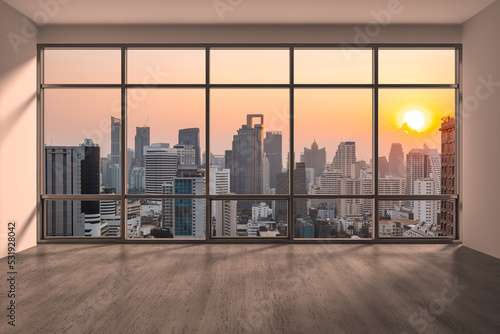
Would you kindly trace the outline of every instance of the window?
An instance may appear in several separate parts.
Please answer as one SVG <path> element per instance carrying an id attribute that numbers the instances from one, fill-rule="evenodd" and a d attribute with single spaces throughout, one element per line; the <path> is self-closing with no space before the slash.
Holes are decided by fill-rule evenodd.
<path id="1" fill-rule="evenodd" d="M 42 211 L 39 216 L 44 239 L 65 238 L 81 239 L 96 238 L 131 240 L 171 240 L 192 241 L 258 239 L 291 241 L 411 239 L 457 237 L 456 221 L 458 202 L 458 113 L 460 45 L 430 46 L 393 46 L 377 45 L 347 48 L 339 45 L 147 45 L 39 45 L 39 189 Z"/>

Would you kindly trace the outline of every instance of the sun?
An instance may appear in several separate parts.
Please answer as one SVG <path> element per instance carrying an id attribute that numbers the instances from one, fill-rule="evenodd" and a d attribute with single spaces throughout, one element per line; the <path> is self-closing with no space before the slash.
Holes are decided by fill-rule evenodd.
<path id="1" fill-rule="evenodd" d="M 417 110 L 413 110 L 406 112 L 404 116 L 404 121 L 408 126 L 414 130 L 419 131 L 425 124 L 425 117 L 423 113 L 421 111 Z"/>

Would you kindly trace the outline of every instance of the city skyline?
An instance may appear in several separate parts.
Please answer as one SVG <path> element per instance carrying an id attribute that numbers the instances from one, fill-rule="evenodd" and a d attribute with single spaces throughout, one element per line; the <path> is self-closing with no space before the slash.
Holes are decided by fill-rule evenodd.
<path id="1" fill-rule="evenodd" d="M 87 165 L 101 173 L 97 176 L 99 193 L 148 194 L 150 199 L 128 199 L 134 211 L 130 213 L 127 232 L 132 237 L 205 237 L 206 219 L 212 219 L 214 236 L 286 236 L 293 232 L 297 238 L 370 238 L 375 215 L 380 218 L 383 236 L 442 236 L 441 221 L 451 233 L 453 208 L 436 200 L 401 200 L 379 201 L 378 212 L 373 212 L 373 198 L 352 196 L 374 196 L 374 177 L 379 179 L 378 195 L 439 195 L 442 188 L 452 193 L 454 152 L 447 148 L 441 158 L 443 122 L 455 114 L 455 89 L 408 89 L 380 87 L 377 92 L 371 86 L 294 87 L 292 102 L 290 87 L 231 87 L 238 84 L 287 84 L 290 79 L 288 48 L 273 50 L 210 50 L 210 83 L 230 85 L 226 87 L 177 87 L 144 89 L 139 86 L 126 89 L 127 109 L 122 120 L 121 89 L 68 89 L 46 90 L 44 97 L 46 150 L 76 151 L 84 143 L 90 143 L 100 151 L 99 159 L 80 158 L 82 163 L 71 165 L 72 183 L 80 184 L 90 180 Z M 373 71 L 371 51 L 361 51 L 350 62 L 337 50 L 313 50 L 296 48 L 293 79 L 296 84 L 371 84 Z M 204 83 L 203 50 L 129 50 L 127 83 L 140 83 L 141 76 L 148 77 L 143 83 L 157 84 Z M 454 84 L 454 50 L 430 50 L 411 53 L 379 50 L 379 84 L 427 83 Z M 211 218 L 207 214 L 203 199 L 154 199 L 154 195 L 248 194 L 285 195 L 290 193 L 289 172 L 294 169 L 293 190 L 294 194 L 342 195 L 346 198 L 294 198 L 294 217 L 288 217 L 287 201 L 253 200 L 213 201 Z M 73 205 L 80 224 L 85 223 L 85 235 L 115 234 L 119 207 L 104 210 L 95 205 L 93 211 L 75 201 Z M 52 179 L 68 182 L 66 170 L 52 164 Z M 60 69 L 69 64 L 53 62 L 55 51 L 49 50 L 47 67 Z M 63 73 L 45 78 L 47 83 L 67 83 Z M 102 83 L 116 82 L 117 76 L 108 69 Z M 373 139 L 373 115 L 378 115 L 378 138 Z M 119 150 L 120 132 L 126 130 L 125 149 Z M 110 51 L 98 61 L 102 65 L 117 55 Z M 292 218 L 296 223 L 296 229 L 289 232 L 287 223 Z M 106 213 L 97 226 L 96 209 Z M 75 113 L 86 114 L 84 119 L 76 121 L 71 116 Z M 378 143 L 379 157 L 372 157 L 374 143 Z M 126 185 L 121 183 L 121 176 L 126 168 L 128 175 Z M 290 128 L 290 110 L 292 104 L 294 129 Z M 373 175 L 374 162 L 379 164 L 379 175 Z M 378 93 L 378 106 L 373 105 L 373 93 Z M 180 65 L 168 71 L 163 69 L 176 62 Z M 206 147 L 206 134 L 209 129 L 210 148 Z M 205 188 L 207 177 L 212 181 L 209 190 Z M 75 188 L 72 193 L 85 193 L 85 189 Z M 91 80 L 92 75 L 85 73 L 82 80 Z M 126 151 L 128 156 L 120 158 L 121 151 Z M 409 67 L 402 59 L 415 65 Z M 290 147 L 292 132 L 294 147 Z"/>
<path id="2" fill-rule="evenodd" d="M 295 153 L 300 152 L 314 140 L 327 149 L 327 161 L 333 159 L 335 146 L 344 141 L 355 141 L 358 145 L 358 159 L 371 160 L 372 124 L 372 89 L 306 89 L 296 88 L 294 105 L 295 123 Z M 439 119 L 455 113 L 454 89 L 379 89 L 379 152 L 386 157 L 393 142 L 402 143 L 405 152 L 424 143 L 439 142 Z M 103 157 L 108 153 L 107 135 L 109 131 L 108 114 L 121 119 L 121 98 L 119 89 L 59 89 L 45 91 L 45 141 L 47 145 L 77 145 L 82 139 L 91 138 L 103 148 Z M 127 125 L 128 147 L 132 146 L 135 127 L 148 123 L 160 127 L 152 130 L 151 142 L 177 144 L 173 133 L 180 128 L 200 128 L 201 150 L 205 152 L 205 88 L 144 89 L 140 88 L 128 89 Z M 282 131 L 284 160 L 289 150 L 289 89 L 233 89 L 211 88 L 210 94 L 211 153 L 221 155 L 228 148 L 233 133 L 227 133 L 226 129 L 237 129 L 242 125 L 239 114 L 263 114 L 269 120 L 265 126 L 266 131 Z M 129 50 L 127 82 L 139 84 L 199 84 L 205 81 L 205 50 L 194 49 Z M 279 48 L 270 50 L 242 50 L 212 49 L 211 54 L 211 78 L 213 83 L 288 83 L 288 50 Z M 372 54 L 370 50 L 358 50 L 347 57 L 343 50 L 328 48 L 317 50 L 297 48 L 295 61 L 296 83 L 370 84 L 372 79 Z M 454 84 L 455 50 L 381 50 L 379 51 L 380 83 L 431 83 Z M 45 83 L 120 83 L 120 50 L 45 50 Z M 427 124 L 417 133 L 404 129 L 404 114 L 413 108 L 425 114 Z M 83 114 L 87 116 L 74 122 L 73 114 Z"/>

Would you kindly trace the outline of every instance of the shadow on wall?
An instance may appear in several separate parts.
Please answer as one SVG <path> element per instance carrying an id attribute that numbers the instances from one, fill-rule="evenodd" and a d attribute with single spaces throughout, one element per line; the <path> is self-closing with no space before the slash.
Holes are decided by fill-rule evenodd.
<path id="1" fill-rule="evenodd" d="M 17 230 L 16 235 L 16 239 L 21 240 L 23 240 L 23 237 L 26 232 L 32 228 L 34 228 L 33 225 L 36 224 L 36 215 L 37 211 L 36 207 L 31 210 L 31 211 L 28 217 L 19 225 L 20 229 Z"/>
<path id="2" fill-rule="evenodd" d="M 5 140 L 9 135 L 10 132 L 15 128 L 16 124 L 27 111 L 32 110 L 28 107 L 35 101 L 36 97 L 36 92 L 23 102 L 13 111 L 4 117 L 1 118 L 0 121 L 1 126 L 0 127 L 1 130 L 0 135 L 0 146 L 2 146 Z"/>

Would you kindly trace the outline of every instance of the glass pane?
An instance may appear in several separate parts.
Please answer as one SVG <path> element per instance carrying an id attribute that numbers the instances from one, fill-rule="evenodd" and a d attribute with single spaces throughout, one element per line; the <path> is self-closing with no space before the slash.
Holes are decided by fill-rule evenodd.
<path id="1" fill-rule="evenodd" d="M 371 164 L 372 152 L 372 90 L 368 89 L 295 89 L 295 151 L 301 155 L 295 159 L 303 164 L 297 164 L 296 177 L 305 177 L 305 189 L 296 189 L 296 193 L 348 195 L 363 195 L 372 194 Z"/>
<path id="2" fill-rule="evenodd" d="M 120 109 L 120 89 L 50 89 L 44 91 L 45 163 L 45 194 L 99 194 L 101 186 L 113 188 L 115 194 L 119 194 L 121 190 L 120 177 L 121 173 L 120 160 L 120 134 L 121 130 Z"/>
<path id="3" fill-rule="evenodd" d="M 379 194 L 384 195 L 394 194 L 423 195 L 456 194 L 455 183 L 455 91 L 451 89 L 380 89 L 379 102 Z"/>
<path id="4" fill-rule="evenodd" d="M 137 216 L 141 226 L 142 235 L 134 235 L 128 238 L 181 238 L 186 239 L 201 238 L 205 238 L 205 199 L 192 199 L 188 198 L 164 199 L 150 198 L 152 199 L 135 199 L 129 200 L 128 204 L 129 212 L 134 212 Z"/>
<path id="5" fill-rule="evenodd" d="M 130 84 L 204 84 L 206 80 L 205 65 L 205 49 L 128 49 L 127 54 L 127 82 Z"/>
<path id="6" fill-rule="evenodd" d="M 195 194 L 204 194 L 205 175 L 203 163 L 205 130 L 205 89 L 128 89 L 128 96 L 128 186 L 128 191 L 132 194 L 170 194 L 174 193 Z M 192 186 L 190 190 L 179 185 L 187 182 L 191 182 Z"/>
<path id="7" fill-rule="evenodd" d="M 362 199 L 342 198 L 340 199 L 296 199 L 294 208 L 295 220 L 295 238 L 317 238 L 321 239 L 338 238 L 349 238 L 353 239 L 368 238 L 372 238 L 372 217 L 373 199 Z"/>
<path id="8" fill-rule="evenodd" d="M 285 89 L 212 89 L 211 94 L 211 114 L 210 118 L 211 130 L 211 154 L 215 157 L 224 157 L 224 167 L 230 175 L 230 185 L 229 192 L 237 194 L 288 194 L 288 183 L 280 183 L 279 179 L 288 180 L 287 163 L 289 148 L 289 91 Z M 219 158 L 211 160 L 213 165 L 221 166 Z M 216 194 L 218 190 L 211 188 L 211 194 Z"/>
<path id="9" fill-rule="evenodd" d="M 455 49 L 431 50 L 389 50 L 379 49 L 379 84 L 455 84 Z"/>
<path id="10" fill-rule="evenodd" d="M 121 49 L 102 50 L 74 49 L 45 49 L 44 54 L 44 84 L 120 84 L 121 80 Z"/>
<path id="11" fill-rule="evenodd" d="M 217 200 L 212 202 L 212 235 L 215 237 L 281 237 L 287 236 L 287 201 L 261 201 L 239 200 Z"/>
<path id="12" fill-rule="evenodd" d="M 289 83 L 289 49 L 269 49 L 263 50 L 241 49 L 212 49 L 210 52 L 210 79 L 212 84 L 285 84 Z"/>
<path id="13" fill-rule="evenodd" d="M 69 200 L 49 200 L 45 202 L 46 234 L 48 236 L 98 237 L 120 237 L 120 200 L 114 200 L 89 201 Z M 130 233 L 140 233 L 140 226 L 129 219 Z"/>
<path id="14" fill-rule="evenodd" d="M 297 84 L 371 84 L 373 75 L 372 72 L 372 50 L 349 49 L 295 49 L 294 54 L 294 82 Z"/>
<path id="15" fill-rule="evenodd" d="M 455 200 L 444 201 L 430 200 L 416 200 L 414 201 L 405 201 L 397 203 L 396 201 L 380 201 L 379 205 L 381 209 L 379 213 L 379 235 L 381 238 L 390 237 L 430 237 L 447 236 L 451 237 L 454 235 L 455 213 Z"/>

